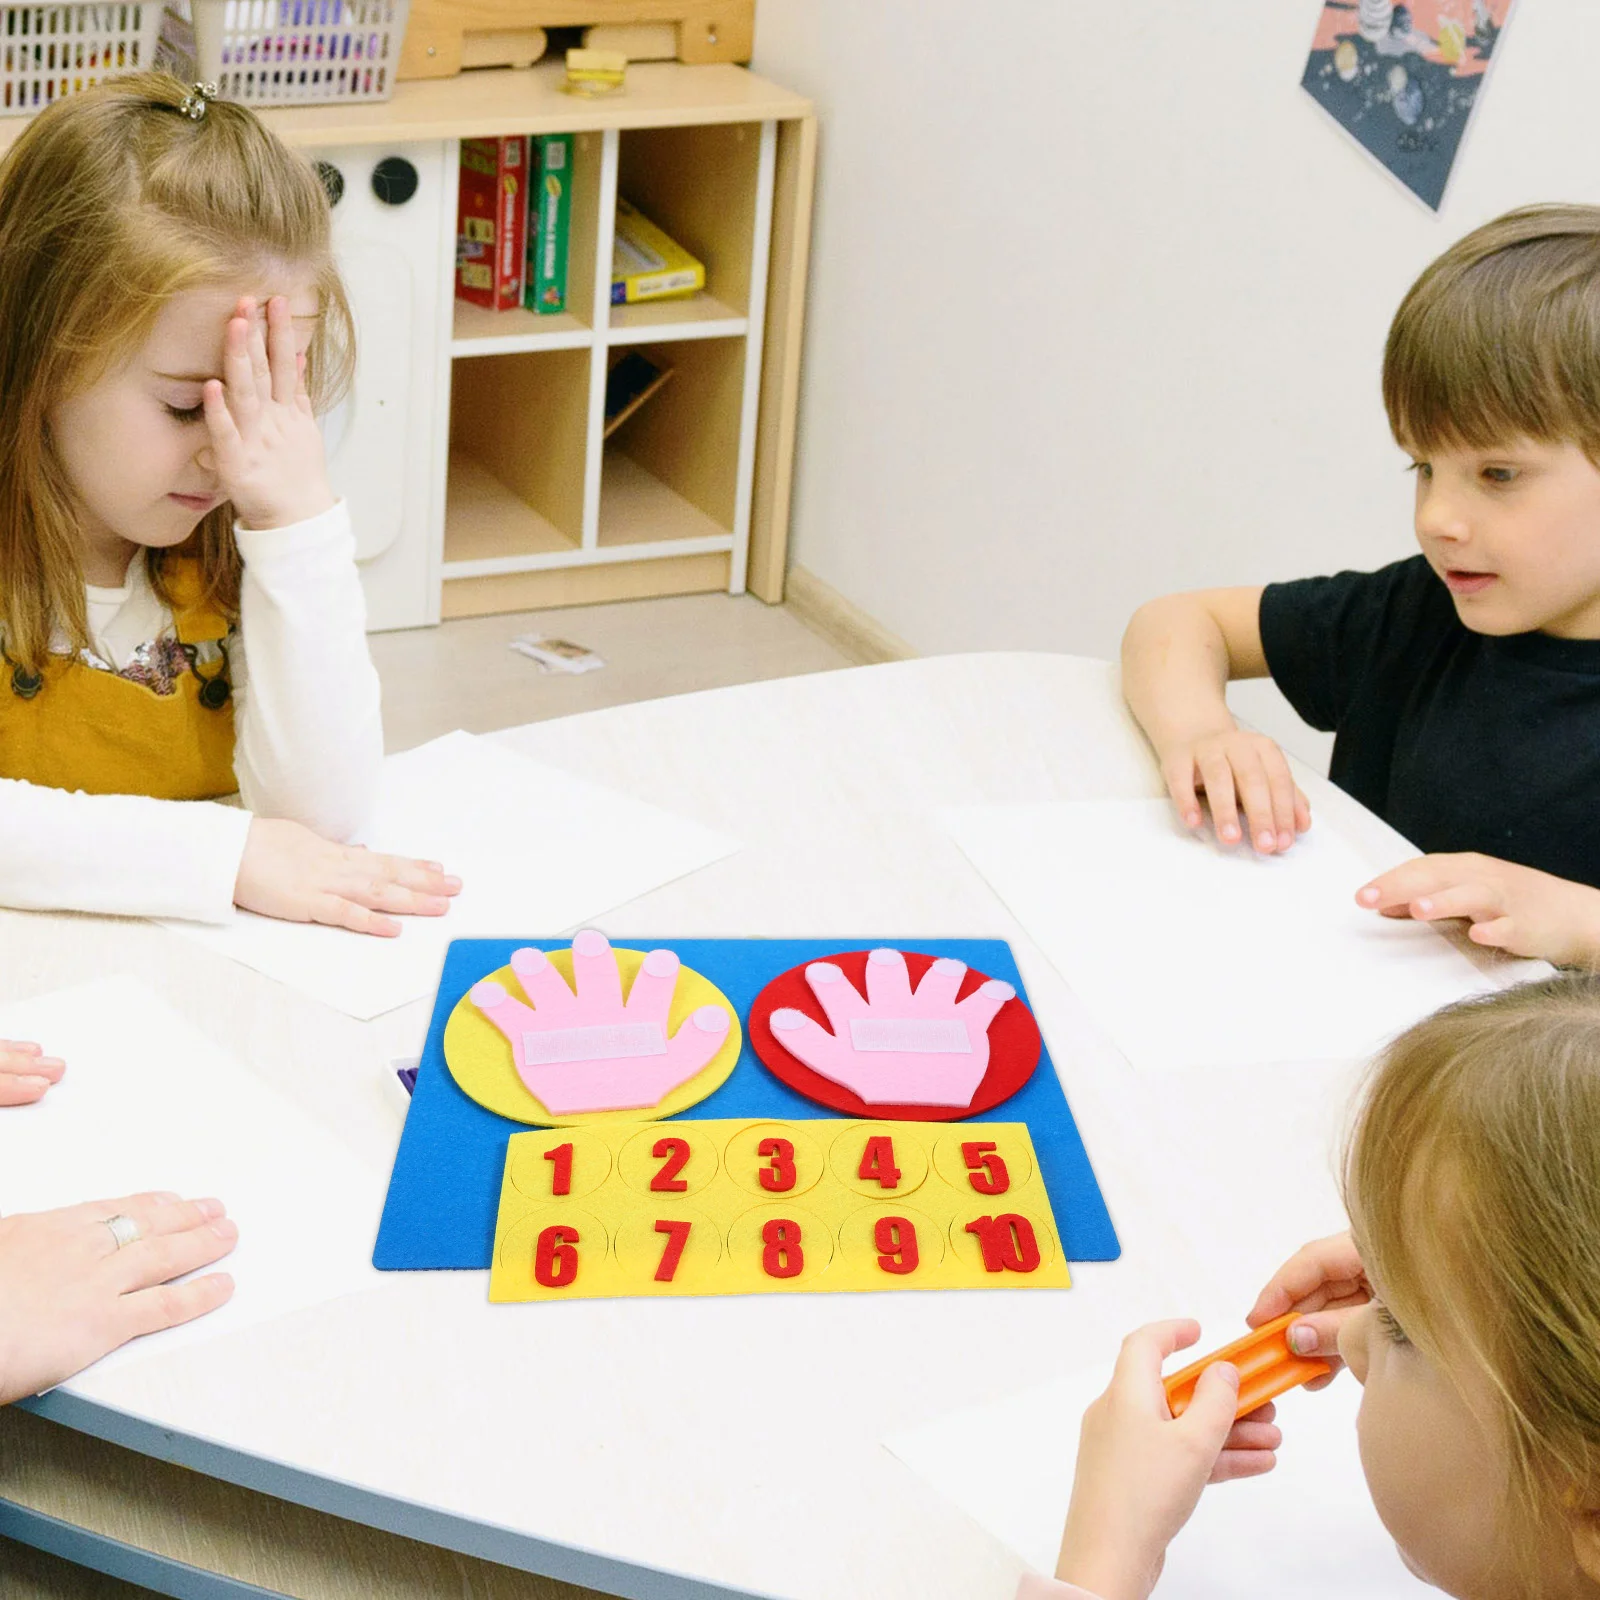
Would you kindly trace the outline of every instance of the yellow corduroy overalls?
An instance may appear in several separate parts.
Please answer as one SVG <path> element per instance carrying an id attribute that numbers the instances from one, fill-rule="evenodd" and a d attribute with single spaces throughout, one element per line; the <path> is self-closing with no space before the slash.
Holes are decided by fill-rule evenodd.
<path id="1" fill-rule="evenodd" d="M 230 630 L 226 618 L 203 604 L 198 562 L 185 557 L 169 563 L 164 576 L 172 604 L 175 637 L 189 659 L 189 669 L 177 675 L 172 692 L 163 694 L 130 678 L 91 666 L 75 656 L 52 655 L 41 674 L 33 675 L 8 662 L 0 679 L 0 777 L 93 794 L 134 794 L 173 800 L 213 799 L 234 793 L 234 716 L 226 656 L 220 649 Z M 219 646 L 200 661 L 198 646 Z"/>

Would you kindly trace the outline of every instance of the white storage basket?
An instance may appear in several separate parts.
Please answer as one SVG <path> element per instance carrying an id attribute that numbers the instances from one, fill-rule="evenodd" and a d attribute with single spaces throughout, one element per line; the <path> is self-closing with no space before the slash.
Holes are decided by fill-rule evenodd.
<path id="1" fill-rule="evenodd" d="M 84 89 L 105 78 L 154 67 L 183 70 L 189 63 L 175 61 L 161 48 L 165 8 L 161 0 L 120 0 L 116 3 L 72 4 L 0 4 L 0 116 L 35 113 L 62 96 Z"/>
<path id="2" fill-rule="evenodd" d="M 198 78 L 216 85 L 221 98 L 257 106 L 387 100 L 392 92 L 411 0 L 193 0 Z"/>

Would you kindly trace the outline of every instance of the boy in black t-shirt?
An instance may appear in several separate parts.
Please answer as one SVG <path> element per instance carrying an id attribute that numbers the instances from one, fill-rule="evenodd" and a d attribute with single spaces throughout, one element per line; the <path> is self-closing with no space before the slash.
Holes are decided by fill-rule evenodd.
<path id="1" fill-rule="evenodd" d="M 1469 234 L 1424 271 L 1401 305 L 1387 339 L 1382 387 L 1393 435 L 1416 462 L 1415 532 L 1423 554 L 1378 571 L 1170 596 L 1141 606 L 1123 637 L 1123 692 L 1156 751 L 1170 794 L 1189 827 L 1200 827 L 1203 792 L 1222 841 L 1241 840 L 1240 810 L 1259 853 L 1286 851 L 1311 819 L 1282 752 L 1269 738 L 1238 729 L 1224 702 L 1226 681 L 1270 674 L 1307 723 L 1336 733 L 1330 778 L 1428 852 L 1360 889 L 1357 901 L 1386 915 L 1468 919 L 1475 942 L 1564 964 L 1600 964 L 1600 207 L 1546 206 L 1515 211 Z"/>

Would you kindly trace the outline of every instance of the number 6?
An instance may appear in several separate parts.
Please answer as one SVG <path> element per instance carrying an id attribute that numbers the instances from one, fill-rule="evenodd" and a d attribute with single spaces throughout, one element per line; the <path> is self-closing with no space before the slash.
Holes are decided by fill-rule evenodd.
<path id="1" fill-rule="evenodd" d="M 544 1229 L 538 1236 L 534 1262 L 534 1278 L 540 1285 L 549 1288 L 561 1288 L 570 1285 L 576 1279 L 578 1268 L 578 1256 L 575 1247 L 581 1240 L 577 1228 L 561 1225 L 554 1225 Z"/>

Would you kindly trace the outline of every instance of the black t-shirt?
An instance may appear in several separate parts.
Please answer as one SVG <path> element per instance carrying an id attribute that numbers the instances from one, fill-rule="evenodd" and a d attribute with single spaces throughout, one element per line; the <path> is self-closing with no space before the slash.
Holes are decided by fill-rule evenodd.
<path id="1" fill-rule="evenodd" d="M 1498 638 L 1474 633 L 1460 622 L 1447 589 L 1420 555 L 1371 573 L 1352 572 L 1267 586 L 1260 604 L 1260 629 L 1268 670 L 1300 715 L 1314 728 L 1336 731 L 1330 778 L 1426 852 L 1479 851 L 1600 888 L 1600 640 L 1568 640 L 1532 633 Z"/>

